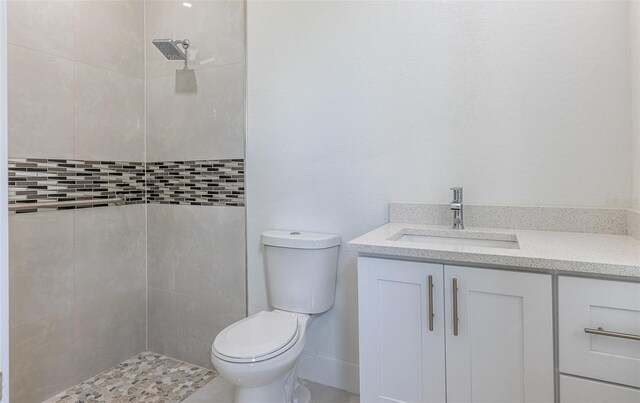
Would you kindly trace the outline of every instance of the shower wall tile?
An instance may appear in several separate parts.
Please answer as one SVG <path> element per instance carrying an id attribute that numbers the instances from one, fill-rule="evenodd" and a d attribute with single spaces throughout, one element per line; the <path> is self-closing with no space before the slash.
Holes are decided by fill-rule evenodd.
<path id="1" fill-rule="evenodd" d="M 244 63 L 238 63 L 202 70 L 189 72 L 147 80 L 147 109 L 147 159 L 151 161 L 244 158 Z"/>
<path id="2" fill-rule="evenodd" d="M 150 286 L 148 289 L 148 350 L 174 357 L 176 356 L 176 324 L 177 320 L 176 311 L 176 296 L 174 292 L 164 289 L 155 288 Z"/>
<path id="3" fill-rule="evenodd" d="M 153 39 L 189 39 L 191 43 L 189 50 L 189 68 L 197 70 L 218 66 L 243 62 L 245 50 L 244 41 L 244 2 L 240 0 L 230 1 L 191 1 L 192 7 L 184 7 L 181 1 L 153 1 L 147 2 L 146 16 L 146 32 L 147 44 Z M 146 64 L 147 78 L 152 78 L 175 74 L 176 69 L 182 69 L 183 62 L 169 61 L 153 46 L 147 46 L 147 59 Z"/>
<path id="4" fill-rule="evenodd" d="M 185 147 L 178 138 L 174 138 L 176 130 L 176 126 L 174 116 L 174 107 L 175 77 L 172 75 L 146 79 L 146 124 L 147 140 L 146 149 L 148 161 L 164 161 L 168 156 L 178 159 L 180 154 L 185 153 L 175 153 L 169 147 L 179 145 L 181 149 Z"/>
<path id="5" fill-rule="evenodd" d="M 245 317 L 245 299 L 235 298 L 231 300 L 221 300 L 215 295 L 204 297 L 180 293 L 176 293 L 176 311 L 177 315 L 176 336 L 176 358 L 207 368 L 214 368 L 210 359 L 212 342 L 218 333 L 231 324 Z M 238 297 L 245 296 L 242 292 Z"/>
<path id="6" fill-rule="evenodd" d="M 73 62 L 61 58 L 13 45 L 9 45 L 8 54 L 8 79 L 9 157 L 60 158 L 71 158 L 73 154 L 74 107 L 73 96 Z"/>
<path id="7" fill-rule="evenodd" d="M 16 327 L 10 329 L 10 373 L 11 403 L 28 403 L 39 402 L 76 383 L 74 377 L 74 353 L 73 320 L 71 315 L 54 316 Z"/>
<path id="8" fill-rule="evenodd" d="M 184 208 L 178 209 L 170 205 L 148 204 L 147 209 L 147 252 L 148 256 L 147 265 L 147 286 L 171 291 L 175 291 L 175 271 L 177 267 L 182 267 L 185 258 L 189 255 L 191 248 L 191 238 L 196 234 L 187 232 L 187 240 L 182 239 L 184 226 L 179 221 Z"/>
<path id="9" fill-rule="evenodd" d="M 172 204 L 184 204 L 214 206 L 215 205 L 244 206 L 244 160 L 238 159 L 236 160 L 229 160 L 171 161 L 147 164 L 147 199 L 149 203 Z"/>
<path id="10" fill-rule="evenodd" d="M 24 212 L 47 211 L 47 207 L 39 207 L 41 202 L 84 200 L 94 200 L 98 203 L 107 199 L 120 198 L 127 204 L 135 204 L 146 203 L 145 195 L 146 173 L 145 164 L 138 162 L 69 160 L 63 159 L 18 159 L 10 158 L 8 163 L 9 181 L 9 204 L 29 205 L 34 207 Z M 73 209 L 73 207 L 62 207 L 59 209 Z"/>
<path id="11" fill-rule="evenodd" d="M 140 161 L 144 160 L 144 80 L 75 62 L 75 72 L 74 83 L 76 91 L 74 120 L 75 124 L 74 156 L 79 159 Z"/>
<path id="12" fill-rule="evenodd" d="M 174 210 L 183 210 L 181 220 L 188 224 L 179 232 L 186 235 L 187 232 L 196 233 L 190 237 L 190 247 L 185 249 L 191 253 L 183 258 L 182 263 L 175 271 L 175 292 L 213 298 L 217 301 L 243 301 L 244 287 L 244 263 L 245 213 L 243 208 L 228 208 L 218 206 L 204 209 L 189 207 Z"/>
<path id="13" fill-rule="evenodd" d="M 145 2 L 145 36 L 146 34 L 145 61 L 146 73 L 147 79 L 163 76 L 167 76 L 173 74 L 176 69 L 181 69 L 185 63 L 178 61 L 170 61 L 165 58 L 151 42 L 154 39 L 179 39 L 174 37 L 174 15 L 173 11 L 178 4 L 182 7 L 181 3 L 177 3 L 175 0 L 169 1 L 158 0 Z"/>
<path id="14" fill-rule="evenodd" d="M 167 205 L 148 205 L 148 283 L 150 287 L 148 328 L 150 348 L 161 348 L 163 353 L 201 366 L 210 367 L 209 353 L 212 341 L 223 328 L 244 317 L 246 312 L 245 275 L 245 241 L 244 208 L 183 206 Z"/>
<path id="15" fill-rule="evenodd" d="M 174 137 L 170 140 L 182 140 L 182 148 L 173 151 L 174 155 L 181 150 L 185 159 L 207 159 L 244 158 L 244 63 L 239 63 L 194 72 L 198 85 L 198 93 L 179 92 L 174 95 L 174 110 L 175 128 Z"/>
<path id="16" fill-rule="evenodd" d="M 146 286 L 145 267 L 145 205 L 130 205 L 110 208 L 95 208 L 76 210 L 74 229 L 75 248 L 74 269 L 74 302 L 76 307 L 96 304 L 109 306 L 128 293 L 137 292 L 144 295 Z"/>
<path id="17" fill-rule="evenodd" d="M 73 233 L 74 217 L 72 211 L 60 211 L 49 214 L 29 214 L 11 215 L 9 219 L 9 228 L 11 235 L 9 240 L 10 272 L 10 326 L 14 327 L 56 316 L 70 315 L 72 311 L 73 293 Z"/>
<path id="18" fill-rule="evenodd" d="M 121 295 L 107 303 L 102 303 L 78 306 L 75 310 L 73 323 L 74 337 L 74 379 L 76 383 L 95 375 L 141 352 L 146 350 L 146 297 L 144 292 L 132 291 Z"/>
<path id="19" fill-rule="evenodd" d="M 23 0 L 19 1 L 7 1 L 7 13 L 12 17 L 7 20 L 8 43 L 13 44 L 70 59 L 74 57 L 74 30 L 73 26 L 74 18 L 74 1 L 62 1 Z"/>
<path id="20" fill-rule="evenodd" d="M 173 13 L 175 18 L 174 37 L 179 39 L 188 38 L 191 42 L 189 67 L 197 70 L 208 67 L 225 65 L 244 61 L 245 48 L 244 43 L 244 2 L 240 0 L 230 1 L 191 1 L 192 7 L 185 7 L 178 1 L 174 2 L 175 8 Z"/>
<path id="21" fill-rule="evenodd" d="M 148 205 L 148 255 L 148 281 L 150 286 L 185 293 L 204 296 L 218 294 L 221 299 L 238 299 L 238 293 L 244 293 L 244 208 L 230 208 L 217 206 L 205 208 L 194 206 Z"/>
<path id="22" fill-rule="evenodd" d="M 144 78 L 144 2 L 139 0 L 127 1 L 92 1 L 80 0 L 75 2 L 74 38 L 75 42 L 75 60 L 84 63 L 139 78 Z"/>

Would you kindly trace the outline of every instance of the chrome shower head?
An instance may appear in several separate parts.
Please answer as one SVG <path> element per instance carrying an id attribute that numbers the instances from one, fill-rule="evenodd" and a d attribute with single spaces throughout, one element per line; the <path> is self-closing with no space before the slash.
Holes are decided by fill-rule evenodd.
<path id="1" fill-rule="evenodd" d="M 180 41 L 174 41 L 170 39 L 154 39 L 152 42 L 168 60 L 186 60 L 186 51 L 190 44 L 188 39 Z M 184 50 L 184 51 L 178 47 L 178 44 L 181 44 Z"/>

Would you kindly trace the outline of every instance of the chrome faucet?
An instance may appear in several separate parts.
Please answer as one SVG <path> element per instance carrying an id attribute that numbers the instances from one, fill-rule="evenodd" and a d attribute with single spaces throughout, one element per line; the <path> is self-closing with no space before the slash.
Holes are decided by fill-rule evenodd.
<path id="1" fill-rule="evenodd" d="M 452 187 L 451 189 L 453 192 L 453 200 L 450 204 L 450 208 L 453 213 L 453 229 L 464 229 L 463 220 L 463 187 Z"/>

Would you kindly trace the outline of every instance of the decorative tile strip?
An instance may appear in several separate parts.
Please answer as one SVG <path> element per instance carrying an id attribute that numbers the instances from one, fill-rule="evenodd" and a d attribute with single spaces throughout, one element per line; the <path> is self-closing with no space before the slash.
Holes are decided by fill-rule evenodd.
<path id="1" fill-rule="evenodd" d="M 21 210 L 20 213 L 56 209 L 69 209 L 99 207 L 107 204 L 88 205 L 83 206 L 49 207 L 38 206 L 39 202 L 52 202 L 98 200 L 121 198 L 128 204 L 153 203 L 170 204 L 244 206 L 244 159 L 155 162 L 146 163 L 140 162 L 67 160 L 63 159 L 22 159 L 10 158 L 8 167 L 9 175 L 9 204 L 33 205 L 33 209 Z"/>
<path id="2" fill-rule="evenodd" d="M 211 206 L 215 205 L 236 206 L 244 206 L 244 159 L 228 159 L 226 160 L 212 160 L 153 162 L 147 163 L 147 198 L 149 203 L 202 205 Z"/>
<path id="3" fill-rule="evenodd" d="M 34 204 L 34 210 L 24 210 L 20 212 L 33 212 L 39 210 L 36 204 L 40 202 L 94 200 L 108 199 L 118 197 L 124 200 L 126 204 L 139 204 L 145 202 L 145 164 L 140 162 L 95 161 L 55 159 L 28 159 L 9 159 L 9 204 Z M 68 206 L 54 209 L 71 209 L 93 207 L 91 206 Z"/>

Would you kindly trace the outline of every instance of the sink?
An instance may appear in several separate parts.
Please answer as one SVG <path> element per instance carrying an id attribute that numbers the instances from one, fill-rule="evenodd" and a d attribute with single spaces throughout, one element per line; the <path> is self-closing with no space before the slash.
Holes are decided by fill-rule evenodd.
<path id="1" fill-rule="evenodd" d="M 506 233 L 490 233 L 466 231 L 462 232 L 442 230 L 420 230 L 404 229 L 388 239 L 394 241 L 420 243 L 436 245 L 466 246 L 492 248 L 519 249 L 519 245 L 515 235 Z"/>

